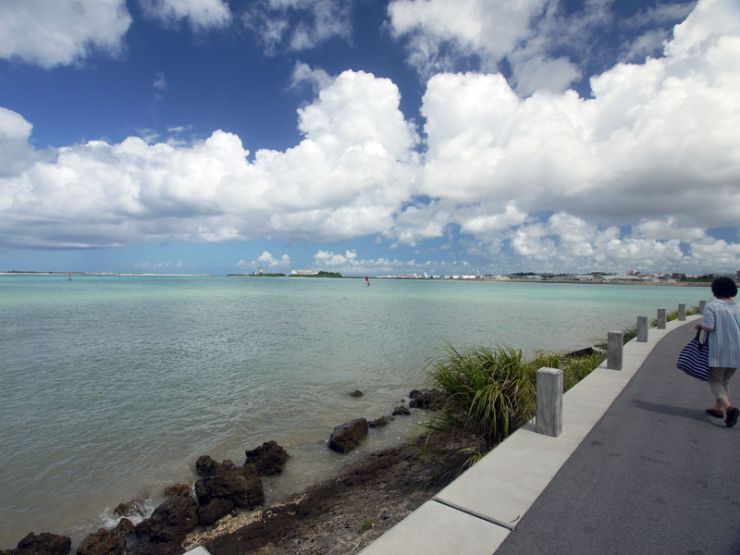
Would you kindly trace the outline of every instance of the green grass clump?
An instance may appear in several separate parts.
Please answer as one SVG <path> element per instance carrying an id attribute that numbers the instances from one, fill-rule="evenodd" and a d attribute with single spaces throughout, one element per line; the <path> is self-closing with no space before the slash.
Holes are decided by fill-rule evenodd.
<path id="1" fill-rule="evenodd" d="M 568 390 L 592 372 L 605 359 L 601 353 L 595 352 L 593 354 L 575 357 L 571 356 L 565 356 L 558 354 L 540 354 L 533 360 L 530 363 L 534 372 L 538 369 L 544 367 L 555 368 L 563 370 L 563 387 L 564 391 Z"/>
<path id="2" fill-rule="evenodd" d="M 575 385 L 589 374 L 603 362 L 604 356 L 600 353 L 596 352 L 588 356 L 576 358 L 566 358 L 563 369 L 564 373 L 564 390 L 566 391 Z"/>
<path id="3" fill-rule="evenodd" d="M 678 319 L 678 312 L 677 310 L 671 312 L 666 315 L 666 320 L 667 322 Z"/>
<path id="4" fill-rule="evenodd" d="M 444 392 L 445 401 L 442 409 L 427 425 L 433 431 L 448 431 L 457 427 L 478 434 L 485 438 L 489 445 L 494 445 L 503 439 L 534 415 L 536 400 L 536 371 L 543 367 L 563 369 L 564 390 L 568 390 L 586 376 L 602 362 L 604 357 L 599 352 L 579 357 L 540 353 L 530 361 L 523 360 L 521 351 L 508 347 L 476 347 L 460 350 L 448 345 L 445 356 L 432 364 L 430 372 L 436 388 Z M 475 463 L 476 456 L 471 456 L 469 464 Z"/>
<path id="5" fill-rule="evenodd" d="M 625 344 L 637 336 L 637 328 L 636 326 L 625 329 L 623 332 L 623 344 Z"/>
<path id="6" fill-rule="evenodd" d="M 461 351 L 448 344 L 446 356 L 432 365 L 431 374 L 436 386 L 445 392 L 446 400 L 440 419 L 432 426 L 459 425 L 465 429 L 483 435 L 490 444 L 498 442 L 532 416 L 535 405 L 535 380 L 531 366 L 523 361 L 521 351 L 507 346 L 492 347 L 475 347 Z"/>

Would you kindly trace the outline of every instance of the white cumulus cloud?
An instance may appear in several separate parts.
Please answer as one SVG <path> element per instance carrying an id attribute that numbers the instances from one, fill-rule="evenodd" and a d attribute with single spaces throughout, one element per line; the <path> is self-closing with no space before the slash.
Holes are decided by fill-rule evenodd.
<path id="1" fill-rule="evenodd" d="M 331 81 L 320 93 L 315 102 L 300 109 L 298 115 L 303 141 L 286 151 L 258 150 L 251 163 L 238 135 L 215 130 L 209 138 L 192 143 L 151 143 L 133 136 L 117 144 L 96 141 L 60 148 L 52 160 L 42 161 L 0 180 L 0 240 L 4 245 L 75 247 L 109 246 L 167 237 L 190 241 L 215 242 L 272 235 L 317 239 L 335 239 L 382 232 L 392 225 L 394 214 L 411 193 L 417 173 L 416 134 L 399 110 L 400 94 L 393 82 L 361 72 L 346 71 Z M 18 114 L 5 109 L 0 115 L 0 124 L 10 138 L 25 145 L 31 125 Z"/>
<path id="2" fill-rule="evenodd" d="M 300 61 L 295 64 L 291 78 L 290 87 L 297 88 L 304 84 L 308 84 L 315 93 L 317 93 L 331 85 L 333 79 L 325 70 L 318 68 L 313 68 L 309 65 Z"/>
<path id="3" fill-rule="evenodd" d="M 526 0 L 515 2 L 504 0 L 393 0 L 388 7 L 389 25 L 394 36 L 405 41 L 409 63 L 417 69 L 422 76 L 428 78 L 436 73 L 454 71 L 461 61 L 477 59 L 482 70 L 495 71 L 504 60 L 508 61 L 513 73 L 517 89 L 526 94 L 542 89 L 562 91 L 581 75 L 579 69 L 567 58 L 549 54 L 548 48 L 555 38 L 559 38 L 570 29 L 580 28 L 580 35 L 586 30 L 585 18 L 578 21 L 572 18 L 564 25 L 556 22 L 557 1 L 551 0 Z M 585 12 L 592 13 L 589 3 Z M 573 38 L 579 38 L 579 33 L 573 32 Z"/>
<path id="4" fill-rule="evenodd" d="M 560 0 L 523 0 L 515 2 L 507 0 L 392 0 L 388 7 L 388 24 L 392 34 L 406 46 L 408 61 L 425 80 L 437 73 L 458 71 L 463 68 L 495 73 L 505 68 L 511 73 L 511 86 L 521 95 L 528 96 L 537 91 L 562 92 L 592 71 L 591 65 L 602 65 L 609 60 L 626 59 L 642 60 L 646 54 L 654 55 L 669 34 L 671 24 L 680 21 L 691 10 L 691 3 L 667 6 L 660 4 L 638 13 L 627 22 L 618 19 L 611 0 L 590 0 L 572 12 Z M 637 30 L 642 30 L 642 34 L 630 48 L 623 51 L 601 38 L 633 34 Z"/>
<path id="5" fill-rule="evenodd" d="M 16 175 L 26 169 L 40 157 L 29 143 L 33 126 L 21 115 L 11 110 L 0 107 L 0 177 Z"/>
<path id="6" fill-rule="evenodd" d="M 269 251 L 263 251 L 257 259 L 252 261 L 240 260 L 237 264 L 237 266 L 243 269 L 250 268 L 267 267 L 271 269 L 281 268 L 286 269 L 291 265 L 291 260 L 289 255 L 285 254 L 281 255 L 279 258 L 275 258 Z"/>
<path id="7" fill-rule="evenodd" d="M 381 257 L 364 259 L 359 256 L 355 249 L 347 250 L 343 254 L 326 251 L 320 249 L 314 256 L 313 261 L 316 269 L 330 269 L 350 276 L 398 274 L 400 273 L 429 271 L 432 267 L 437 268 L 444 268 L 449 267 L 448 263 L 427 261 L 421 263 L 413 259 L 409 260 L 402 260 L 398 258 L 391 258 Z"/>
<path id="8" fill-rule="evenodd" d="M 539 93 L 522 100 L 500 74 L 438 74 L 430 79 L 421 109 L 426 121 L 427 148 L 420 191 L 441 202 L 453 202 L 467 211 L 485 206 L 501 207 L 514 200 L 518 211 L 528 214 L 562 211 L 594 222 L 601 226 L 631 225 L 672 216 L 673 228 L 735 225 L 740 219 L 740 109 L 740 35 L 739 6 L 727 2 L 703 2 L 677 30 L 677 37 L 666 46 L 666 56 L 639 64 L 621 64 L 592 79 L 594 98 L 582 98 L 572 91 L 559 94 Z M 733 35 L 716 32 L 715 19 L 738 22 Z M 473 231 L 469 222 L 463 229 Z"/>
<path id="9" fill-rule="evenodd" d="M 125 0 L 55 0 L 51 2 L 44 0 L 4 0 L 0 5 L 0 57 L 12 60 L 16 59 L 48 68 L 72 64 L 84 60 L 93 51 L 101 51 L 114 56 L 121 52 L 123 39 L 132 22 Z"/>
<path id="10" fill-rule="evenodd" d="M 446 55 L 459 56 L 474 54 L 488 57 L 497 62 L 516 49 L 521 42 L 532 36 L 533 32 L 530 27 L 531 20 L 542 12 L 549 0 L 525 0 L 517 2 L 502 0 L 394 0 L 387 6 L 391 31 L 398 37 L 411 36 L 410 59 L 423 74 L 430 75 L 440 68 L 445 69 L 452 61 L 444 59 Z"/>
<path id="11" fill-rule="evenodd" d="M 264 264 L 272 268 L 283 266 L 289 266 L 291 262 L 290 258 L 287 254 L 283 254 L 280 258 L 276 259 L 269 251 L 263 251 L 261 255 L 257 259 L 258 263 Z"/>
<path id="12" fill-rule="evenodd" d="M 319 250 L 314 256 L 314 262 L 317 266 L 333 268 L 342 267 L 348 267 L 357 261 L 357 252 L 354 250 L 347 250 L 344 254 L 334 253 L 330 251 Z"/>
<path id="13" fill-rule="evenodd" d="M 282 50 L 293 51 L 302 51 L 311 49 L 328 40 L 336 37 L 345 40 L 349 40 L 351 33 L 350 12 L 352 3 L 341 0 L 258 0 L 251 3 L 242 16 L 242 21 L 245 27 L 254 33 L 269 55 Z"/>
<path id="14" fill-rule="evenodd" d="M 187 21 L 191 28 L 197 31 L 222 27 L 229 24 L 232 16 L 227 2 L 223 0 L 138 0 L 146 16 L 154 18 L 168 25 L 177 23 L 181 21 Z"/>

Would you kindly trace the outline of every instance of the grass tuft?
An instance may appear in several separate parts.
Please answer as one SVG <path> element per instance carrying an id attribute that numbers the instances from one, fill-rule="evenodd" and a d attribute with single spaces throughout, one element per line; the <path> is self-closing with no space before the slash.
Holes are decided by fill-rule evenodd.
<path id="1" fill-rule="evenodd" d="M 455 422 L 467 430 L 483 435 L 487 441 L 494 443 L 501 440 L 530 417 L 534 410 L 535 392 L 533 373 L 530 366 L 523 361 L 521 351 L 505 346 L 491 348 L 478 346 L 461 351 L 448 344 L 445 357 L 432 365 L 431 374 L 436 385 L 445 392 L 446 399 L 442 413 L 442 421 Z"/>
<path id="2" fill-rule="evenodd" d="M 498 347 L 475 347 L 459 350 L 448 344 L 445 356 L 432 364 L 430 373 L 436 387 L 444 392 L 443 408 L 427 423 L 430 430 L 439 432 L 459 428 L 481 435 L 489 445 L 495 445 L 534 415 L 536 400 L 536 371 L 542 367 L 563 369 L 565 390 L 570 389 L 600 364 L 604 357 L 598 352 L 585 356 L 574 357 L 551 353 L 539 353 L 530 361 L 523 360 L 521 351 L 506 346 Z M 471 466 L 483 455 L 473 452 L 466 464 Z"/>
<path id="3" fill-rule="evenodd" d="M 637 328 L 636 326 L 625 329 L 623 332 L 623 344 L 625 344 L 637 336 Z"/>

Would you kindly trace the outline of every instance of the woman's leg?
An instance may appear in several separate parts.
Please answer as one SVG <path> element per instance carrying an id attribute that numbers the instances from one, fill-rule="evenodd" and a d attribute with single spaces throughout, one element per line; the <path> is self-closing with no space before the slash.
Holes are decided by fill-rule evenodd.
<path id="1" fill-rule="evenodd" d="M 719 367 L 710 367 L 710 375 L 708 380 L 710 389 L 715 399 L 715 409 L 725 411 L 732 407 L 729 398 L 729 379 L 734 373 L 735 369 Z"/>
<path id="2" fill-rule="evenodd" d="M 730 380 L 733 376 L 736 370 L 735 368 L 726 368 L 723 383 L 724 387 L 726 391 L 727 399 L 728 403 L 732 406 L 730 399 L 730 391 L 729 384 Z"/>

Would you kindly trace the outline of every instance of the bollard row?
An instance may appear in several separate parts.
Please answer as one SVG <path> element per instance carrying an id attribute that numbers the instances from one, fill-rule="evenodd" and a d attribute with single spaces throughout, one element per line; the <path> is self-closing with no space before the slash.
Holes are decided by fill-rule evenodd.
<path id="1" fill-rule="evenodd" d="M 562 432 L 563 380 L 563 370 L 544 367 L 537 370 L 536 381 L 536 409 L 535 432 L 557 438 Z M 608 333 L 606 369 L 621 370 L 623 365 L 623 341 L 624 335 L 622 331 L 612 331 Z M 648 336 L 648 316 L 637 316 L 636 342 L 647 342 Z M 657 311 L 657 329 L 666 329 L 666 309 L 660 307 Z M 682 303 L 678 305 L 678 318 L 681 322 L 686 320 L 686 304 Z M 706 304 L 705 300 L 699 302 L 699 310 L 702 314 Z"/>

